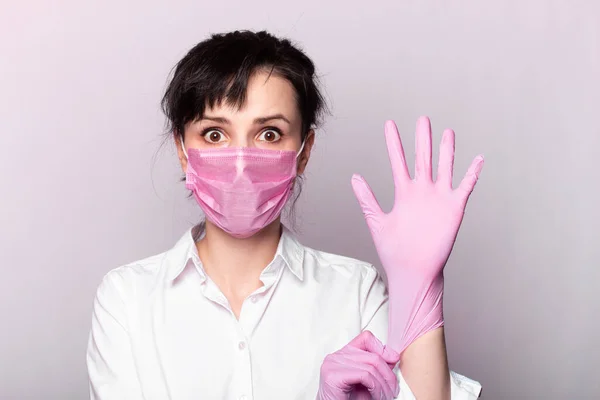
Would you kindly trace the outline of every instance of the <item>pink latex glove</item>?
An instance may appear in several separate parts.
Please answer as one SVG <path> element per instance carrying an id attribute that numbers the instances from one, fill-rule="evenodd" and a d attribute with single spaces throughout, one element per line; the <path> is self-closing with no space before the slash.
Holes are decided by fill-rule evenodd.
<path id="1" fill-rule="evenodd" d="M 399 386 L 396 375 L 392 370 L 394 366 L 399 360 L 400 355 L 384 345 L 369 331 L 364 331 L 340 350 L 326 357 L 321 367 L 319 389 L 316 400 L 367 400 L 374 399 L 383 400 L 392 399 L 399 394 Z"/>
<path id="2" fill-rule="evenodd" d="M 416 339 L 427 332 L 443 325 L 443 269 L 453 247 L 464 213 L 467 201 L 474 188 L 483 165 L 483 157 L 477 155 L 457 189 L 453 190 L 452 183 L 454 152 L 454 131 L 447 129 L 443 134 L 440 149 L 437 180 L 432 182 L 432 145 L 430 120 L 426 117 L 422 117 L 417 121 L 416 138 L 415 176 L 412 180 L 406 164 L 403 148 L 395 123 L 388 120 L 385 125 L 385 136 L 395 184 L 395 202 L 392 210 L 387 214 L 383 212 L 369 186 L 361 176 L 353 175 L 352 182 L 354 192 L 362 209 L 383 267 L 388 279 L 389 301 L 389 319 L 388 346 L 401 353 Z"/>

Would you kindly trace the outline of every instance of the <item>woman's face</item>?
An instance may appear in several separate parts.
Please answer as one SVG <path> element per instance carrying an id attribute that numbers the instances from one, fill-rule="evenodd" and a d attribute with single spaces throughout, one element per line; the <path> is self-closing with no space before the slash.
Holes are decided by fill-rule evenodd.
<path id="1" fill-rule="evenodd" d="M 266 72 L 257 72 L 249 79 L 245 104 L 240 109 L 226 104 L 218 104 L 211 108 L 207 107 L 202 118 L 191 122 L 185 126 L 184 135 L 185 148 L 211 149 L 225 147 L 253 147 L 277 150 L 299 151 L 302 144 L 301 128 L 302 124 L 301 116 L 297 106 L 294 87 L 287 80 L 275 75 L 270 75 Z M 298 158 L 298 174 L 302 174 L 306 166 L 314 140 L 314 134 L 312 129 L 306 137 L 306 141 L 303 152 Z M 187 166 L 187 159 L 182 150 L 179 138 L 175 137 L 179 158 L 184 172 Z"/>

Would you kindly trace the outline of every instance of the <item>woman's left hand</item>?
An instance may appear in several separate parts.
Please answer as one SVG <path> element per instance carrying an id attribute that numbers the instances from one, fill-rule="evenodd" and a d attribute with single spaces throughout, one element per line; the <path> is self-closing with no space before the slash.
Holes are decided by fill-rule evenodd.
<path id="1" fill-rule="evenodd" d="M 397 379 L 392 367 L 399 361 L 400 355 L 385 346 L 369 331 L 363 331 L 349 343 L 341 349 L 327 356 L 320 369 L 320 379 L 317 400 L 349 400 L 392 399 L 400 393 Z"/>
<path id="2" fill-rule="evenodd" d="M 422 117 L 417 122 L 416 139 L 415 178 L 410 178 L 400 137 L 393 121 L 388 121 L 385 126 L 385 134 L 395 185 L 395 200 L 393 208 L 388 214 L 383 212 L 370 188 L 362 177 L 354 175 L 352 179 L 353 189 L 362 209 L 383 267 L 387 276 L 390 295 L 390 328 L 388 345 L 400 353 L 419 336 L 443 324 L 442 304 L 443 284 L 443 269 L 453 247 L 463 216 L 468 199 L 473 190 L 483 165 L 483 156 L 475 158 L 458 188 L 453 191 L 452 184 L 454 153 L 454 131 L 444 130 L 441 143 L 437 178 L 435 183 L 432 178 L 432 145 L 430 121 L 427 117 Z"/>

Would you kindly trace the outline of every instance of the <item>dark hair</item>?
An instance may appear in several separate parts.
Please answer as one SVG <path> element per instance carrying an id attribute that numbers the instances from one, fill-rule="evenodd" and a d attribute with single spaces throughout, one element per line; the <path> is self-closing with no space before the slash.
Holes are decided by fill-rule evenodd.
<path id="1" fill-rule="evenodd" d="M 264 31 L 256 32 L 244 30 L 221 34 L 215 34 L 194 46 L 176 66 L 175 71 L 162 100 L 162 108 L 168 120 L 168 130 L 182 136 L 187 123 L 203 116 L 206 106 L 212 107 L 223 101 L 232 106 L 242 107 L 245 103 L 248 82 L 253 73 L 259 70 L 265 70 L 284 78 L 292 84 L 296 93 L 296 98 L 302 121 L 302 138 L 319 123 L 325 106 L 323 97 L 318 87 L 314 64 L 302 51 L 287 39 L 280 39 Z"/>

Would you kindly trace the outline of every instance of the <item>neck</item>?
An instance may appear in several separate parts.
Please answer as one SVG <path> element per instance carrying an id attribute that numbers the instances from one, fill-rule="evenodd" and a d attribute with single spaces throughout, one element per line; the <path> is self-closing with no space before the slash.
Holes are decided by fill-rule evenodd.
<path id="1" fill-rule="evenodd" d="M 242 297 L 246 296 L 261 286 L 260 275 L 264 269 L 274 258 L 280 238 L 282 227 L 279 218 L 258 233 L 248 238 L 240 239 L 231 236 L 207 220 L 204 238 L 197 243 L 198 253 L 207 274 L 224 293 Z"/>

